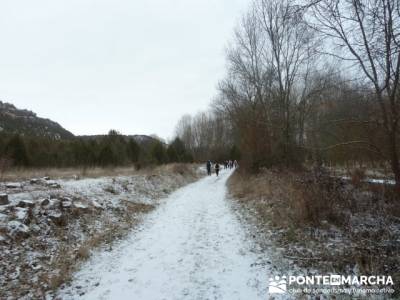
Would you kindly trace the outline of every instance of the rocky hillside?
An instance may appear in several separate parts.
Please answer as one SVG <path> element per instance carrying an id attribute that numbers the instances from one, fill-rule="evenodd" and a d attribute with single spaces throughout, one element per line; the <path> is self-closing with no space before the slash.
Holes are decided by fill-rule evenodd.
<path id="1" fill-rule="evenodd" d="M 0 132 L 13 133 L 18 133 L 27 136 L 32 136 L 49 137 L 55 139 L 66 139 L 74 137 L 74 135 L 55 122 L 48 119 L 40 118 L 34 113 L 28 110 L 16 108 L 14 105 L 0 101 Z"/>

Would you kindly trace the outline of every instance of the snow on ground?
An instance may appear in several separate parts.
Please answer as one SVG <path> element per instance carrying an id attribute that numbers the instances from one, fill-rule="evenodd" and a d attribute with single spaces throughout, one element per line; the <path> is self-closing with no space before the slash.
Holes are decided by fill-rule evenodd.
<path id="1" fill-rule="evenodd" d="M 389 179 L 383 179 L 371 178 L 367 178 L 361 181 L 363 181 L 363 182 L 379 184 L 391 185 L 395 185 L 395 180 Z M 340 176 L 338 177 L 344 180 L 351 180 L 351 177 L 347 176 Z"/>
<path id="2" fill-rule="evenodd" d="M 246 238 L 246 234 L 226 199 L 226 182 L 232 171 L 223 171 L 219 177 L 208 177 L 180 189 L 169 196 L 164 203 L 146 217 L 142 225 L 136 228 L 128 237 L 112 250 L 95 253 L 89 261 L 82 266 L 81 270 L 74 275 L 72 283 L 59 291 L 59 298 L 64 299 L 191 299 L 267 299 L 268 267 L 257 264 L 257 257 L 252 251 L 252 242 Z"/>

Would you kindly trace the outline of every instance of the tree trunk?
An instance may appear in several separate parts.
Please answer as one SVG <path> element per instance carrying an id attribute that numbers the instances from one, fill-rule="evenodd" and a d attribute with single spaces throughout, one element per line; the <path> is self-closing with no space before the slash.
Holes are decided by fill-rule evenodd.
<path id="1" fill-rule="evenodd" d="M 395 187 L 396 191 L 400 196 L 400 164 L 398 155 L 397 151 L 396 134 L 395 132 L 391 132 L 389 136 L 390 140 L 389 142 L 390 147 L 390 151 L 391 167 L 394 175 L 395 181 Z"/>

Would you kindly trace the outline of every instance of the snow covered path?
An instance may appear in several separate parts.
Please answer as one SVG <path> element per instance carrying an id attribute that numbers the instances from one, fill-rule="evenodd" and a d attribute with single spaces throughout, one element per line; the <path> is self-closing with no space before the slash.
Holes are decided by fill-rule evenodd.
<path id="1" fill-rule="evenodd" d="M 268 270 L 257 266 L 255 254 L 250 251 L 251 241 L 246 240 L 245 233 L 225 198 L 226 190 L 225 183 L 232 172 L 224 170 L 218 179 L 213 175 L 180 189 L 168 197 L 164 203 L 147 217 L 139 228 L 111 251 L 96 253 L 75 275 L 71 286 L 59 292 L 59 296 L 63 299 L 183 299 L 267 299 L 267 290 Z"/>

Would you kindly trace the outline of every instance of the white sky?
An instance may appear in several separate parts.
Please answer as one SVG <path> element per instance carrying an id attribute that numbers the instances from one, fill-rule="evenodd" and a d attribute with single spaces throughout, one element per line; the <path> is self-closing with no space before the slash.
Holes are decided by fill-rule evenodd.
<path id="1" fill-rule="evenodd" d="M 32 110 L 42 117 L 50 118 L 75 134 L 93 134 L 106 133 L 111 127 L 127 134 L 156 134 L 165 138 L 172 137 L 176 123 L 183 114 L 206 109 L 216 91 L 216 84 L 224 73 L 224 50 L 236 24 L 250 1 L 245 0 L 63 0 L 0 0 L 0 100 L 13 103 L 18 107 Z"/>

